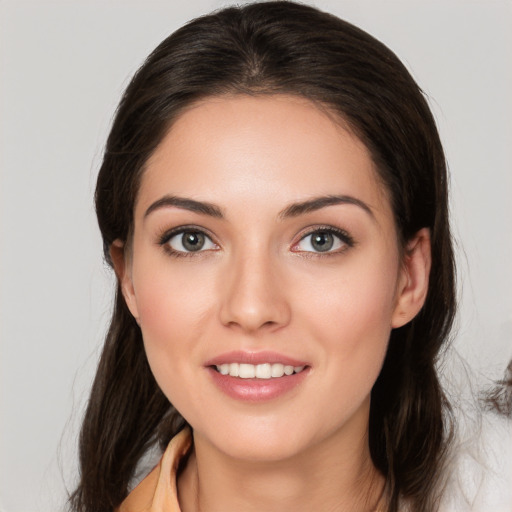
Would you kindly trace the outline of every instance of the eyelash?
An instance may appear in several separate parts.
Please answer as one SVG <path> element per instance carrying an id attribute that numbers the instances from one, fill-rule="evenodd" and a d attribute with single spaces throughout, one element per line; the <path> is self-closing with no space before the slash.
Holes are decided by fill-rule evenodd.
<path id="1" fill-rule="evenodd" d="M 202 255 L 208 250 L 200 250 L 196 252 L 192 251 L 187 252 L 185 251 L 179 251 L 174 249 L 169 245 L 169 241 L 176 236 L 188 232 L 201 234 L 210 240 L 213 244 L 217 245 L 210 234 L 202 228 L 192 225 L 185 225 L 187 226 L 182 226 L 166 231 L 158 237 L 158 243 L 170 256 L 179 258 L 182 257 L 193 257 Z"/>
<path id="2" fill-rule="evenodd" d="M 339 239 L 344 246 L 340 249 L 332 251 L 319 252 L 311 251 L 297 251 L 304 257 L 327 257 L 339 255 L 345 252 L 356 245 L 354 238 L 345 230 L 325 225 L 327 226 L 315 226 L 301 235 L 299 241 L 292 246 L 295 247 L 308 237 L 316 233 L 324 233 L 332 235 Z"/>
<path id="3" fill-rule="evenodd" d="M 313 251 L 293 251 L 300 252 L 303 257 L 324 257 L 338 255 L 355 246 L 356 243 L 352 236 L 345 230 L 328 226 L 314 226 L 300 237 L 299 241 L 293 244 L 292 249 L 297 246 L 308 237 L 316 233 L 324 233 L 332 235 L 339 239 L 345 247 L 334 251 L 317 252 Z M 187 251 L 179 251 L 174 249 L 169 245 L 169 241 L 176 236 L 187 232 L 198 233 L 203 235 L 210 240 L 213 244 L 217 245 L 212 236 L 205 230 L 196 226 L 191 225 L 187 225 L 171 229 L 162 233 L 158 238 L 158 244 L 170 255 L 174 257 L 193 257 L 201 255 L 210 250 Z"/>

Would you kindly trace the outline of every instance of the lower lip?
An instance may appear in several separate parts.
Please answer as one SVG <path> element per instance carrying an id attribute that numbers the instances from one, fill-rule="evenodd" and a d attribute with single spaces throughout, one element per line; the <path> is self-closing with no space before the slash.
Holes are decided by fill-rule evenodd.
<path id="1" fill-rule="evenodd" d="M 307 375 L 309 368 L 307 368 L 298 373 L 278 378 L 264 379 L 244 379 L 227 375 L 223 375 L 212 368 L 208 368 L 212 379 L 219 389 L 232 398 L 243 401 L 252 402 L 258 402 L 271 400 L 279 397 L 289 392 L 301 383 Z"/>

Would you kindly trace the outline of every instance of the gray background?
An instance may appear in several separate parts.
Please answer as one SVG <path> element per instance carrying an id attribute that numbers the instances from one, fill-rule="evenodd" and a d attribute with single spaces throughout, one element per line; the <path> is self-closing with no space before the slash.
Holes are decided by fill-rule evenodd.
<path id="1" fill-rule="evenodd" d="M 54 512 L 62 506 L 65 485 L 72 486 L 75 477 L 77 429 L 109 316 L 113 281 L 101 258 L 101 246 L 92 206 L 92 191 L 108 127 L 120 93 L 142 60 L 167 34 L 191 18 L 228 3 L 219 1 L 191 0 L 185 3 L 146 1 L 28 1 L 0 1 L 0 447 L 0 510 L 4 512 Z M 417 0 L 327 1 L 311 2 L 355 23 L 385 42 L 402 58 L 429 97 L 440 128 L 452 175 L 452 208 L 458 249 L 461 308 L 454 352 L 449 355 L 449 367 L 456 386 L 468 389 L 464 379 L 468 370 L 475 389 L 500 376 L 512 354 L 512 203 L 512 124 L 512 3 L 508 1 L 421 1 Z"/>

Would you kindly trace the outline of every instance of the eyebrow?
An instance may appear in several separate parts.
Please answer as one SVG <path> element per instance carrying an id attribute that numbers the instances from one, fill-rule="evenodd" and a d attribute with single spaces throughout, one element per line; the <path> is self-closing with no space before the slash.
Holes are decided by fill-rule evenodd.
<path id="1" fill-rule="evenodd" d="M 176 207 L 182 209 L 217 218 L 224 218 L 222 211 L 219 207 L 211 203 L 198 201 L 192 199 L 166 195 L 160 199 L 151 204 L 144 214 L 144 219 L 151 213 L 156 210 L 167 207 Z"/>
<path id="2" fill-rule="evenodd" d="M 279 213 L 279 218 L 284 219 L 298 216 L 316 211 L 329 206 L 344 204 L 354 205 L 359 207 L 367 213 L 374 219 L 375 218 L 372 210 L 366 203 L 354 197 L 346 195 L 328 195 L 314 198 L 301 202 L 291 204 Z M 144 219 L 153 212 L 159 209 L 169 207 L 175 207 L 216 218 L 223 219 L 224 215 L 222 209 L 218 206 L 212 203 L 206 202 L 175 196 L 166 195 L 150 205 L 144 215 Z"/>
<path id="3" fill-rule="evenodd" d="M 363 201 L 352 196 L 344 195 L 329 195 L 318 197 L 302 202 L 292 204 L 279 213 L 279 217 L 283 219 L 291 217 L 296 217 L 308 213 L 313 212 L 326 207 L 335 205 L 346 204 L 358 206 L 374 219 L 375 219 L 372 209 Z"/>

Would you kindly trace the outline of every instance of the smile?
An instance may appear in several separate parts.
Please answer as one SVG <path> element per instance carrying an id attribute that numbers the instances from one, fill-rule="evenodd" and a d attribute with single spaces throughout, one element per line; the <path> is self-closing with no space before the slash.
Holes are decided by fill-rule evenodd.
<path id="1" fill-rule="evenodd" d="M 278 363 L 271 364 L 271 363 L 256 364 L 238 363 L 224 363 L 226 364 L 215 365 L 216 370 L 223 375 L 228 375 L 232 377 L 237 377 L 243 379 L 266 379 L 279 378 L 302 372 L 305 366 L 295 366 Z"/>
<path id="2" fill-rule="evenodd" d="M 289 355 L 266 350 L 255 352 L 238 350 L 217 355 L 213 358 L 206 361 L 204 365 L 208 372 L 212 381 L 221 392 L 238 401 L 253 403 L 270 401 L 286 395 L 294 389 L 299 388 L 311 373 L 313 367 L 306 360 L 298 359 Z"/>

